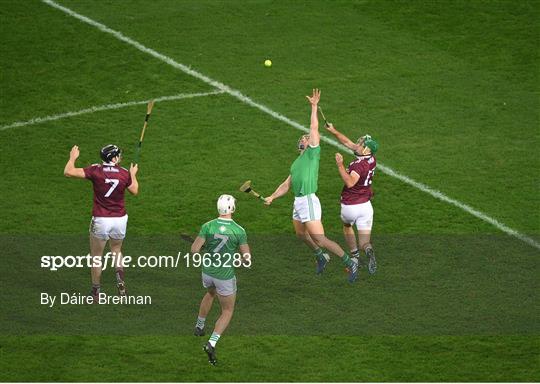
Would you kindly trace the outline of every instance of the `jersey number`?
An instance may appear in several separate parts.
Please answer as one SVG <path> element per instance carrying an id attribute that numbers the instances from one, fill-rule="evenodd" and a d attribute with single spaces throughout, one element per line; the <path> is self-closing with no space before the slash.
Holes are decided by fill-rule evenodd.
<path id="1" fill-rule="evenodd" d="M 227 242 L 229 238 L 229 236 L 218 234 L 214 234 L 214 239 L 218 239 L 221 240 L 214 250 L 214 252 L 219 252 Z"/>
<path id="2" fill-rule="evenodd" d="M 372 184 L 372 178 L 374 174 L 375 170 L 376 169 L 371 169 L 373 170 L 369 170 L 364 183 L 364 186 L 367 186 Z"/>
<path id="3" fill-rule="evenodd" d="M 110 188 L 104 196 L 105 197 L 109 197 L 113 192 L 118 185 L 119 183 L 119 179 L 110 179 L 106 178 L 105 181 L 106 184 L 111 184 L 111 186 Z"/>

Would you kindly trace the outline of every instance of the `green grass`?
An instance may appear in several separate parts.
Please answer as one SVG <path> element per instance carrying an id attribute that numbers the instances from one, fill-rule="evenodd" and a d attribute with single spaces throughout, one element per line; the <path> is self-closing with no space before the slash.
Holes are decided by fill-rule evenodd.
<path id="1" fill-rule="evenodd" d="M 236 191 L 241 182 L 251 178 L 260 192 L 269 193 L 287 176 L 300 132 L 228 95 L 224 94 L 155 104 L 140 163 L 141 195 L 127 198 L 130 219 L 124 252 L 131 255 L 170 254 L 188 250 L 176 235 L 196 232 L 201 224 L 215 216 L 215 199 L 223 192 L 238 196 L 237 220 L 247 229 L 254 256 L 254 269 L 240 272 L 237 313 L 219 346 L 220 367 L 210 370 L 200 349 L 201 340 L 189 336 L 202 292 L 198 270 L 191 268 L 136 269 L 127 272 L 130 292 L 153 295 L 151 307 L 62 306 L 49 309 L 39 305 L 39 292 L 87 292 L 89 276 L 86 270 L 47 271 L 38 267 L 41 255 L 86 254 L 92 191 L 88 183 L 63 178 L 62 170 L 72 144 L 81 146 L 80 165 L 96 162 L 99 148 L 112 141 L 125 149 L 126 163 L 132 158 L 146 108 L 137 106 L 0 131 L 0 212 L 0 264 L 3 288 L 0 292 L 0 380 L 10 381 L 539 381 L 539 250 L 501 233 L 489 224 L 379 172 L 374 179 L 374 242 L 381 270 L 371 278 L 362 270 L 359 283 L 350 286 L 336 260 L 322 278 L 315 278 L 310 253 L 292 235 L 290 195 L 267 207 Z M 66 1 L 61 3 L 237 90 L 274 110 L 307 126 L 310 111 L 303 95 L 320 86 L 326 116 L 352 138 L 369 131 L 381 144 L 378 161 L 469 205 L 533 238 L 540 239 L 539 76 L 539 6 L 537 2 L 484 1 L 430 2 L 365 1 L 307 2 L 259 1 L 98 2 Z M 38 1 L 0 2 L 0 29 L 2 33 L 0 125 L 105 104 L 142 100 L 165 95 L 212 91 L 210 86 Z M 333 160 L 335 148 L 323 143 L 319 189 L 328 234 L 341 243 L 338 196 L 342 185 Z M 113 292 L 112 273 L 104 272 L 104 291 Z M 272 68 L 263 67 L 265 57 L 273 60 Z M 209 319 L 211 325 L 219 313 L 215 307 Z"/>
<path id="2" fill-rule="evenodd" d="M 327 337 L 241 336 L 221 341 L 228 362 L 210 369 L 200 355 L 200 340 L 192 337 L 100 337 L 4 337 L 0 340 L 1 368 L 0 378 L 4 381 L 85 381 L 88 377 L 86 371 L 94 381 L 185 381 L 330 381 L 427 381 L 481 381 L 488 377 L 493 381 L 534 381 L 539 378 L 534 367 L 537 362 L 538 338 L 532 340 L 521 337 L 398 337 L 394 336 L 372 337 Z M 23 367 L 19 361 L 27 358 L 29 353 L 34 357 Z M 37 377 L 34 372 L 45 366 L 49 367 Z M 199 352 L 186 355 L 186 350 Z"/>

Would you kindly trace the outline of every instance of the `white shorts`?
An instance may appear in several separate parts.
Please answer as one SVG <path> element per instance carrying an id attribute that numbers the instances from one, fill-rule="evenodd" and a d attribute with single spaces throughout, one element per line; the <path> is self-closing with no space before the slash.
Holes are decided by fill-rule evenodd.
<path id="1" fill-rule="evenodd" d="M 353 205 L 341 205 L 341 218 L 342 222 L 351 225 L 355 224 L 358 230 L 371 230 L 373 222 L 373 208 L 370 201 L 369 202 Z"/>
<path id="2" fill-rule="evenodd" d="M 295 197 L 292 218 L 303 223 L 316 220 L 320 221 L 322 216 L 322 210 L 320 202 L 317 196 L 313 193 L 308 195 L 299 197 Z"/>
<path id="3" fill-rule="evenodd" d="M 221 296 L 229 296 L 236 293 L 237 290 L 236 277 L 228 280 L 224 280 L 218 279 L 204 273 L 202 273 L 202 283 L 204 288 L 209 288 L 214 287 L 217 293 Z"/>
<path id="4" fill-rule="evenodd" d="M 125 238 L 127 224 L 128 218 L 127 214 L 121 217 L 92 217 L 89 231 L 93 236 L 102 240 L 107 240 L 112 239 L 117 240 L 121 240 Z"/>

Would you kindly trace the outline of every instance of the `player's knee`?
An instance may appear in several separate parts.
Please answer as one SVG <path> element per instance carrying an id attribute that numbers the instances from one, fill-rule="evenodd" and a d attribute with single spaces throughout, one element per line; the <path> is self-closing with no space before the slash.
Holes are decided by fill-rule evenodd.
<path id="1" fill-rule="evenodd" d="M 306 233 L 302 231 L 296 231 L 296 235 L 298 239 L 303 240 L 306 238 Z"/>
<path id="2" fill-rule="evenodd" d="M 232 317 L 234 311 L 234 307 L 235 306 L 231 307 L 222 308 L 222 314 L 226 316 Z"/>
<path id="3" fill-rule="evenodd" d="M 221 307 L 221 313 L 226 316 L 228 315 L 232 315 L 232 313 L 234 309 L 234 305 L 221 301 L 220 303 Z"/>
<path id="4" fill-rule="evenodd" d="M 324 247 L 326 243 L 327 238 L 323 235 L 311 235 L 312 239 L 315 243 L 316 245 L 320 247 Z"/>

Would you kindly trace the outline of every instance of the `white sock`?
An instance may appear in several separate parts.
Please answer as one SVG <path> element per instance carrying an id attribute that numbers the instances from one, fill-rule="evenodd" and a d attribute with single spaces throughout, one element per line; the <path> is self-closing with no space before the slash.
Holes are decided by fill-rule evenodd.
<path id="1" fill-rule="evenodd" d="M 203 329 L 205 325 L 205 320 L 207 319 L 198 316 L 197 318 L 196 327 L 202 329 Z"/>
<path id="2" fill-rule="evenodd" d="M 220 337 L 220 335 L 213 332 L 209 340 L 209 344 L 210 343 L 212 347 L 215 347 Z"/>

